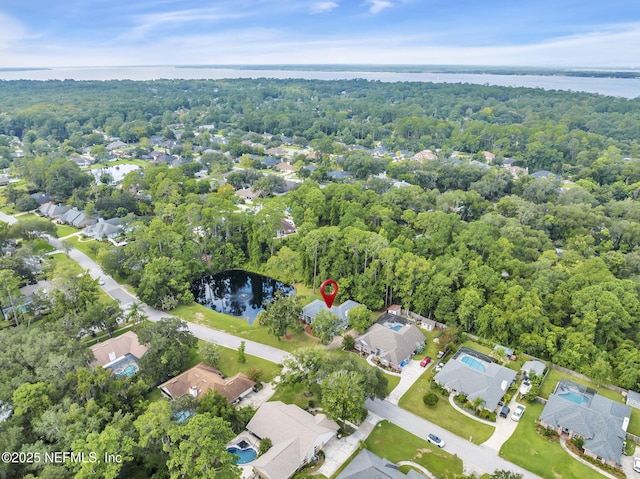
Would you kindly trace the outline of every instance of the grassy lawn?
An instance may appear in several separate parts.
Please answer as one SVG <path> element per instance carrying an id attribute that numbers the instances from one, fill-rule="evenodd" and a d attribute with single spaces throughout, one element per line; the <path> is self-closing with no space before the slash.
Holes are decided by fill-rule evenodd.
<path id="1" fill-rule="evenodd" d="M 61 238 L 78 232 L 81 231 L 77 229 L 67 225 L 58 225 L 60 224 L 56 225 L 56 226 L 58 237 Z"/>
<path id="2" fill-rule="evenodd" d="M 33 247 L 33 252 L 37 254 L 42 254 L 51 252 L 55 250 L 56 249 L 43 239 L 39 238 L 37 238 L 32 241 Z"/>
<path id="3" fill-rule="evenodd" d="M 290 339 L 279 339 L 268 333 L 267 328 L 260 326 L 256 321 L 253 325 L 249 325 L 245 320 L 220 313 L 212 310 L 194 302 L 189 305 L 180 305 L 170 313 L 186 321 L 197 323 L 215 329 L 221 330 L 240 337 L 284 350 L 289 352 L 301 347 L 319 345 L 319 341 L 307 335 L 303 332 L 296 332 L 290 331 Z"/>
<path id="4" fill-rule="evenodd" d="M 494 427 L 481 423 L 470 418 L 454 409 L 449 403 L 447 397 L 441 397 L 436 406 L 431 407 L 424 404 L 422 399 L 425 393 L 431 390 L 430 385 L 430 381 L 433 376 L 431 371 L 427 371 L 402 397 L 399 402 L 399 406 L 460 436 L 466 438 L 472 437 L 472 442 L 476 444 L 480 444 L 487 440 L 494 432 Z"/>
<path id="5" fill-rule="evenodd" d="M 78 236 L 69 238 L 69 240 L 73 247 L 81 251 L 95 261 L 99 252 L 103 250 L 107 250 L 111 248 L 109 244 L 94 240 L 80 239 Z"/>
<path id="6" fill-rule="evenodd" d="M 312 403 L 317 406 L 320 401 L 320 387 L 317 383 L 312 386 L 311 391 L 308 391 L 305 384 L 299 383 L 285 387 L 278 387 L 275 393 L 270 400 L 273 401 L 281 401 L 287 404 L 294 404 L 305 410 Z"/>
<path id="7" fill-rule="evenodd" d="M 365 447 L 375 454 L 396 463 L 402 461 L 412 461 L 423 466 L 437 477 L 442 477 L 446 474 L 450 475 L 462 473 L 462 460 L 452 455 L 447 452 L 428 443 L 424 440 L 386 421 L 381 421 L 374 429 L 365 442 Z"/>
<path id="8" fill-rule="evenodd" d="M 534 420 L 539 417 L 544 406 L 537 403 L 527 405 L 527 410 L 514 433 L 501 449 L 500 456 L 546 479 L 594 479 L 604 477 L 597 472 L 576 460 L 565 452 L 559 444 L 553 443 L 542 437 L 536 432 Z"/>

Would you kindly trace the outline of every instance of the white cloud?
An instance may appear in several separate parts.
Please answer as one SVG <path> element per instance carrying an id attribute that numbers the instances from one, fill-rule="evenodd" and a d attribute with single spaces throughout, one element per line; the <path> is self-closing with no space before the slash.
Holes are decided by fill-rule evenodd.
<path id="1" fill-rule="evenodd" d="M 27 28 L 17 20 L 10 16 L 0 12 L 0 49 L 7 49 L 19 46 L 20 42 L 33 37 L 32 35 L 29 35 Z"/>
<path id="2" fill-rule="evenodd" d="M 323 2 L 317 2 L 311 5 L 308 11 L 311 14 L 317 14 L 329 12 L 339 6 L 339 4 L 335 2 L 331 1 L 325 1 Z"/>
<path id="3" fill-rule="evenodd" d="M 388 0 L 367 0 L 367 3 L 370 4 L 369 11 L 370 13 L 375 14 L 379 13 L 380 12 L 385 9 L 393 6 L 392 2 Z"/>

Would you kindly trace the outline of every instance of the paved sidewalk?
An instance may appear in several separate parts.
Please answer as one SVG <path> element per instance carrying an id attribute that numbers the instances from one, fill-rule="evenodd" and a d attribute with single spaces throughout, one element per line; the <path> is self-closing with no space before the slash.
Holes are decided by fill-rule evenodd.
<path id="1" fill-rule="evenodd" d="M 411 360 L 407 365 L 403 367 L 400 376 L 400 381 L 394 390 L 390 392 L 386 400 L 393 404 L 397 405 L 400 399 L 429 367 L 433 366 L 433 362 L 424 368 L 420 366 L 419 361 Z"/>
<path id="2" fill-rule="evenodd" d="M 370 412 L 364 421 L 363 421 L 355 432 L 349 436 L 338 439 L 337 437 L 333 439 L 322 448 L 325 454 L 325 463 L 316 471 L 326 477 L 332 477 L 337 471 L 358 448 L 361 442 L 365 441 L 368 436 L 381 418 Z"/>

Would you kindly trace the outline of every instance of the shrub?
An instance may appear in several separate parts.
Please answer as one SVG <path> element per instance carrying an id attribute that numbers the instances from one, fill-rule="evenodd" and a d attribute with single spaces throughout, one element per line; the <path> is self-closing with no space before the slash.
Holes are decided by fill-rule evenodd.
<path id="1" fill-rule="evenodd" d="M 260 369 L 256 368 L 250 368 L 247 372 L 247 376 L 253 381 L 260 384 L 263 373 L 264 372 Z"/>
<path id="2" fill-rule="evenodd" d="M 578 449 L 582 450 L 584 445 L 584 440 L 583 438 L 578 436 L 574 436 L 571 440 L 571 441 Z"/>
<path id="3" fill-rule="evenodd" d="M 355 341 L 354 337 L 347 333 L 343 337 L 342 345 L 344 350 L 349 351 L 353 350 L 355 347 Z"/>
<path id="4" fill-rule="evenodd" d="M 264 454 L 265 453 L 272 447 L 272 443 L 271 439 L 267 437 L 262 439 L 259 444 L 259 451 L 260 455 Z"/>
<path id="5" fill-rule="evenodd" d="M 427 392 L 423 397 L 423 401 L 425 405 L 430 406 L 434 406 L 438 403 L 439 399 L 438 395 L 432 392 Z"/>

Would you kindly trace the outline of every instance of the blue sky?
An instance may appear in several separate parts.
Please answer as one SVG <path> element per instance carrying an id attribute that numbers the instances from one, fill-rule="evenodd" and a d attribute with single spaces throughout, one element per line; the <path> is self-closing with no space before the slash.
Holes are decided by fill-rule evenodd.
<path id="1" fill-rule="evenodd" d="M 0 5 L 0 67 L 210 64 L 413 64 L 502 65 L 568 67 L 640 67 L 640 1 L 631 0 L 268 0 L 4 0 Z"/>

